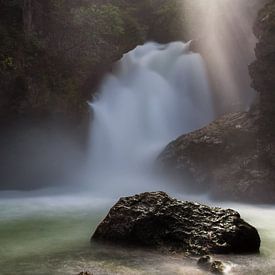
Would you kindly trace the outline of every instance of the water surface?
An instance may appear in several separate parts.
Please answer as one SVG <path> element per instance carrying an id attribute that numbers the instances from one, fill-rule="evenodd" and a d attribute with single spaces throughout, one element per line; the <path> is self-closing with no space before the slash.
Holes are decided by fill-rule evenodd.
<path id="1" fill-rule="evenodd" d="M 51 274 L 77 274 L 83 270 L 89 270 L 95 274 L 206 274 L 197 268 L 195 259 L 186 259 L 181 255 L 168 255 L 140 249 L 121 248 L 89 243 L 89 239 L 96 226 L 107 213 L 110 206 L 116 201 L 115 197 L 110 199 L 102 198 L 94 198 L 89 195 L 38 195 L 33 196 L 29 193 L 3 195 L 8 198 L 2 198 L 0 204 L 0 258 L 1 274 L 21 274 L 25 275 L 34 274 L 42 275 Z M 228 261 L 231 268 L 228 274 L 275 274 L 275 222 L 274 218 L 275 210 L 269 207 L 227 204 L 223 207 L 229 207 L 239 210 L 243 217 L 258 228 L 262 238 L 261 255 L 244 255 L 218 256 L 218 258 Z"/>

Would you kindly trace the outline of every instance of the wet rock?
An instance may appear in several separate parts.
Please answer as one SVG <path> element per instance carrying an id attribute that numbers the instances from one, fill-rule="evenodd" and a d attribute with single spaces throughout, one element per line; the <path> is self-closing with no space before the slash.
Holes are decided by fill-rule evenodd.
<path id="1" fill-rule="evenodd" d="M 202 269 L 209 271 L 216 274 L 222 274 L 225 272 L 226 266 L 222 261 L 218 260 L 214 260 L 211 256 L 207 255 L 200 257 L 197 263 Z"/>
<path id="2" fill-rule="evenodd" d="M 265 134 L 261 132 L 259 128 L 261 115 L 259 108 L 256 107 L 249 112 L 229 114 L 224 116 L 207 126 L 201 129 L 186 135 L 181 136 L 176 140 L 170 143 L 161 154 L 158 159 L 158 164 L 168 175 L 176 178 L 187 191 L 200 193 L 209 192 L 212 197 L 221 200 L 226 199 L 239 201 L 262 202 L 274 202 L 275 198 L 275 186 L 274 182 L 275 174 L 275 160 L 273 164 L 270 157 L 275 154 L 275 146 L 269 143 Z"/>
<path id="3" fill-rule="evenodd" d="M 223 262 L 215 260 L 215 261 L 212 262 L 210 266 L 210 270 L 212 273 L 219 274 L 223 274 L 225 270 L 225 266 Z"/>
<path id="4" fill-rule="evenodd" d="M 165 192 L 150 192 L 128 197 L 122 198 L 113 206 L 107 216 L 97 228 L 91 240 L 105 241 L 122 244 L 130 244 L 165 249 L 178 252 L 186 252 L 197 255 L 203 255 L 209 253 L 253 253 L 259 251 L 260 243 L 260 238 L 256 229 L 241 219 L 239 213 L 230 209 L 223 209 L 215 207 L 210 207 L 197 203 L 181 201 L 170 197 Z"/>
<path id="5" fill-rule="evenodd" d="M 212 262 L 212 260 L 211 256 L 207 255 L 203 255 L 205 256 L 200 257 L 197 263 L 200 266 L 204 268 L 205 268 L 209 269 Z"/>

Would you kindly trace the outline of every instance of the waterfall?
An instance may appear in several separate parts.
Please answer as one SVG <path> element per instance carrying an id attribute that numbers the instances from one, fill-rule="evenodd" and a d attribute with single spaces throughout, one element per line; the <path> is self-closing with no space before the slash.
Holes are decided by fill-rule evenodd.
<path id="1" fill-rule="evenodd" d="M 90 105 L 93 113 L 93 119 L 91 129 L 91 146 L 89 167 L 93 180 L 102 187 L 102 182 L 109 175 L 112 182 L 114 182 L 115 175 L 120 175 L 139 173 L 149 167 L 166 144 L 180 135 L 197 129 L 212 121 L 214 117 L 211 94 L 203 61 L 200 55 L 189 51 L 189 43 L 175 42 L 164 45 L 151 42 L 136 48 L 122 57 L 113 73 L 106 76 L 102 84 L 97 97 Z"/>

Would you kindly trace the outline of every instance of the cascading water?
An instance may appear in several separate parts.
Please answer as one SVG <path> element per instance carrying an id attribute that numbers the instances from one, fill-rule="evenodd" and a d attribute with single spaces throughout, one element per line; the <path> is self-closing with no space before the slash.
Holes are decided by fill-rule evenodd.
<path id="1" fill-rule="evenodd" d="M 202 58 L 198 55 L 189 51 L 189 43 L 175 42 L 165 45 L 151 42 L 137 48 L 123 56 L 117 67 L 116 72 L 106 77 L 99 92 L 99 97 L 90 104 L 93 111 L 94 118 L 91 130 L 91 156 L 90 165 L 93 178 L 101 176 L 106 180 L 107 173 L 114 183 L 115 175 L 129 174 L 133 175 L 134 172 L 144 172 L 144 168 L 148 168 L 162 148 L 169 142 L 181 134 L 200 128 L 214 119 L 214 115 L 212 103 L 212 98 Z M 102 177 L 98 180 L 102 186 Z"/>

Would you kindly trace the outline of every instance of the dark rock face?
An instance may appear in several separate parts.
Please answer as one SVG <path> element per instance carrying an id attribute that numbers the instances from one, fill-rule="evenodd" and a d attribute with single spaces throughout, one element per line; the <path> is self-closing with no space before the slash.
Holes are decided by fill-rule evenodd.
<path id="1" fill-rule="evenodd" d="M 183 185 L 188 187 L 188 182 L 192 183 L 189 187 L 190 191 L 204 192 L 208 190 L 214 198 L 255 202 L 274 203 L 275 197 L 275 98 L 275 0 L 271 0 L 260 12 L 254 28 L 255 33 L 259 40 L 255 51 L 257 59 L 249 68 L 254 88 L 259 92 L 259 102 L 248 112 L 229 114 L 202 129 L 180 137 L 169 144 L 159 158 L 161 164 L 174 175 L 179 175 Z"/>
<path id="2" fill-rule="evenodd" d="M 112 208 L 107 216 L 98 227 L 92 237 L 93 240 L 107 241 L 117 243 L 122 243 L 159 248 L 165 248 L 169 250 L 181 252 L 187 252 L 192 254 L 201 255 L 208 253 L 253 253 L 259 251 L 260 243 L 260 238 L 256 229 L 241 219 L 239 213 L 230 209 L 213 208 L 196 203 L 180 201 L 170 197 L 165 192 L 152 192 L 150 193 L 144 193 L 130 197 L 121 198 Z"/>
<path id="3" fill-rule="evenodd" d="M 275 135 L 275 129 L 274 125 L 275 121 L 275 53 L 275 0 L 270 0 L 266 6 L 260 11 L 259 15 L 254 27 L 254 32 L 259 40 L 256 46 L 255 52 L 256 54 L 256 61 L 250 65 L 249 69 L 253 82 L 253 86 L 259 93 L 260 103 L 259 101 L 259 106 L 261 114 L 261 118 L 259 126 L 261 131 L 269 145 L 269 147 L 273 147 L 273 157 L 271 154 L 269 159 L 275 163 L 274 145 Z"/>
<path id="4" fill-rule="evenodd" d="M 275 167 L 269 157 L 272 147 L 265 143 L 264 139 L 259 130 L 260 116 L 260 112 L 258 108 L 254 108 L 254 110 L 247 113 L 238 113 L 226 115 L 208 126 L 192 133 L 180 137 L 176 140 L 170 143 L 159 157 L 159 164 L 171 173 L 179 175 L 183 185 L 187 187 L 190 191 L 203 192 L 208 191 L 212 197 L 219 199 L 224 199 L 248 201 L 261 202 L 273 202 L 275 198 L 275 186 L 274 182 L 275 174 Z M 189 187 L 187 183 L 191 183 Z"/>

